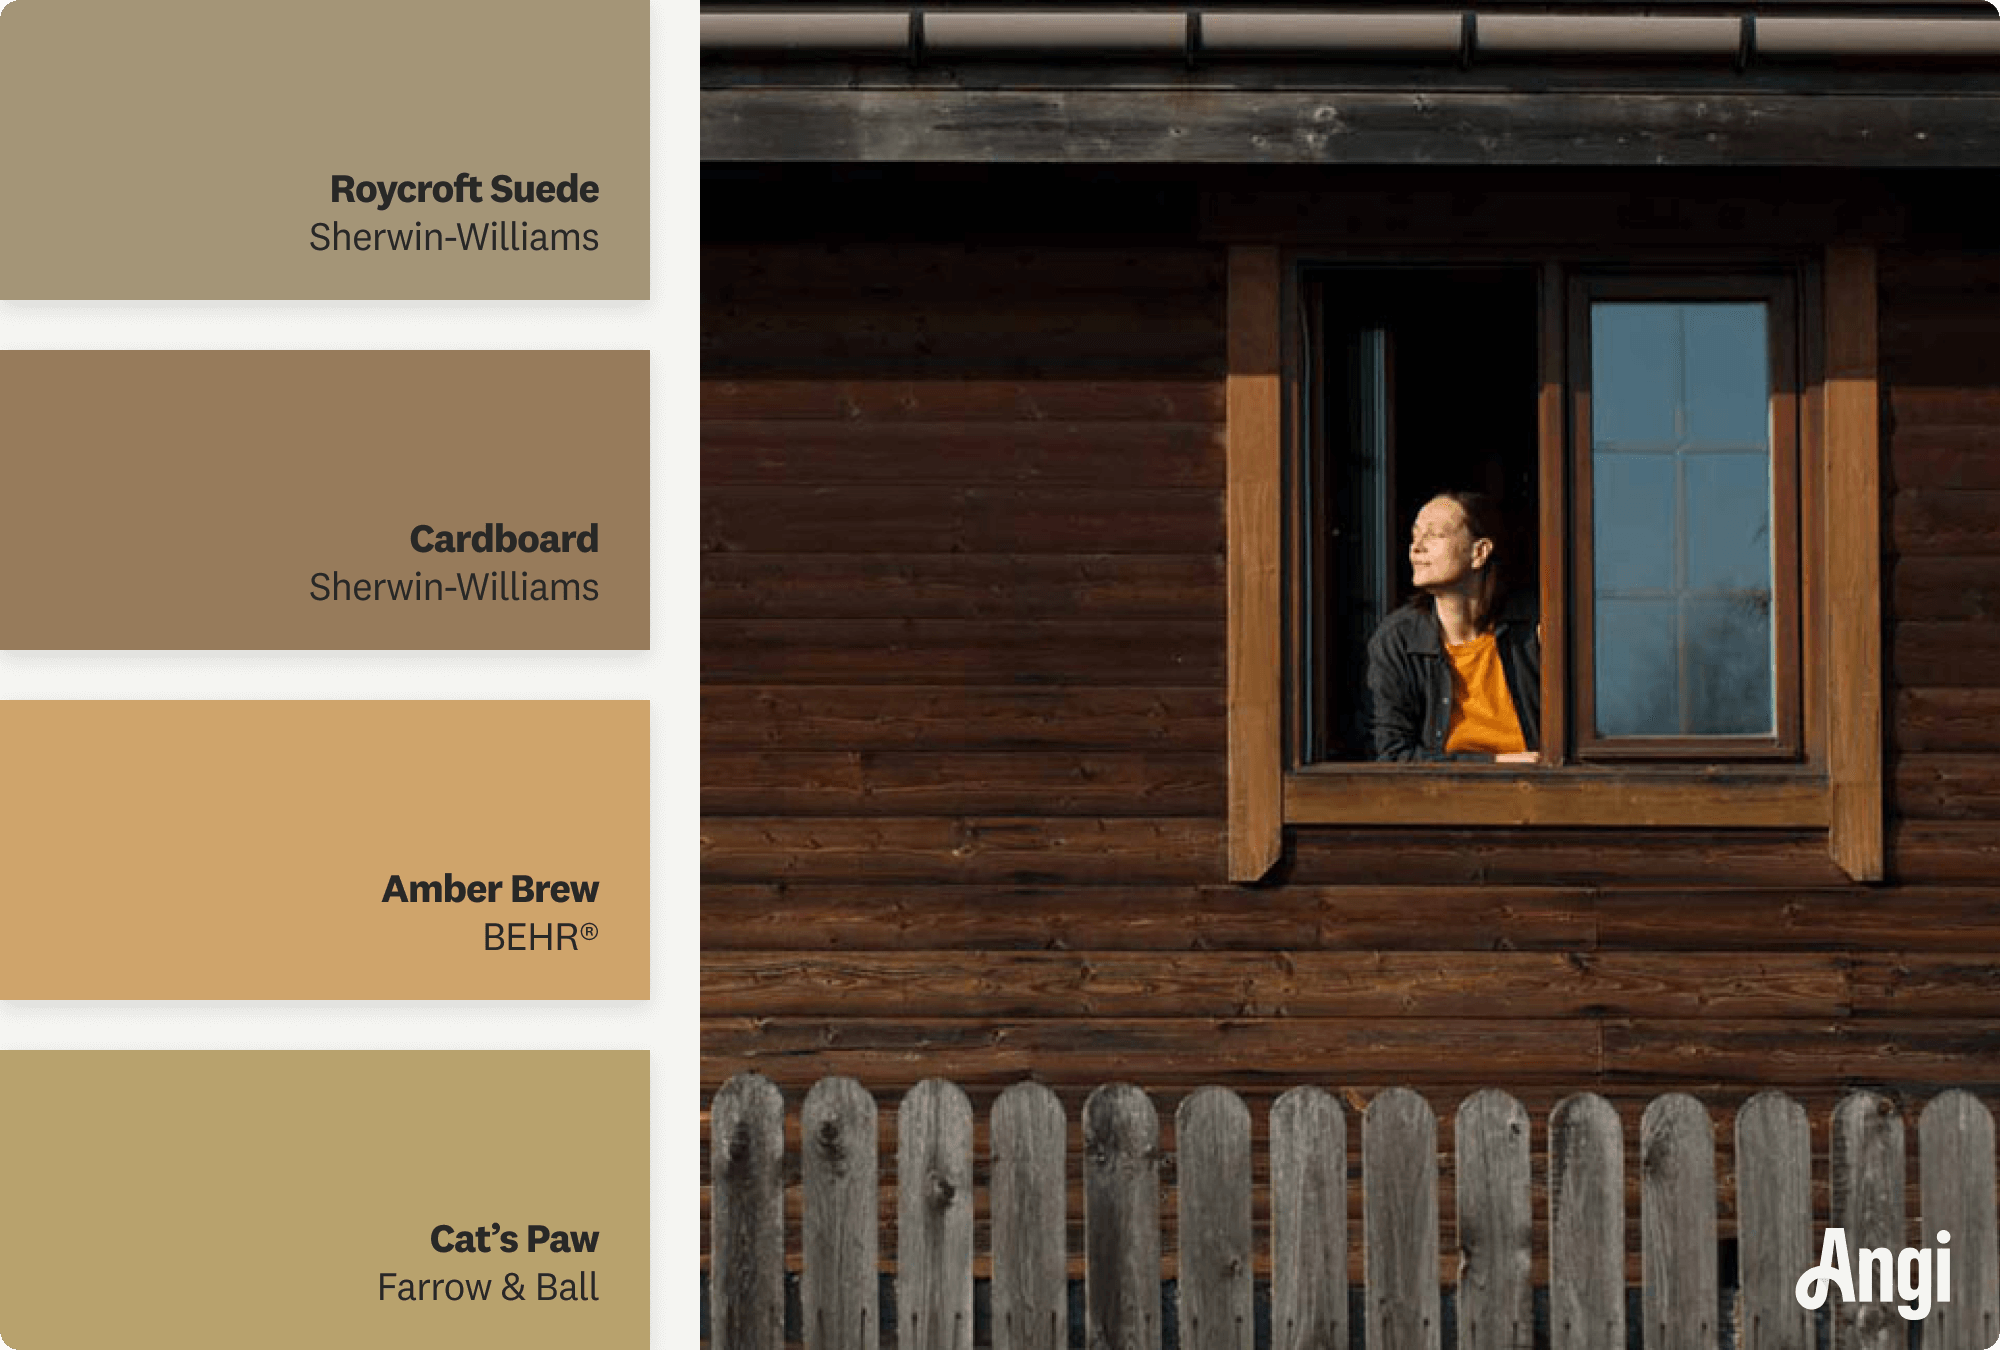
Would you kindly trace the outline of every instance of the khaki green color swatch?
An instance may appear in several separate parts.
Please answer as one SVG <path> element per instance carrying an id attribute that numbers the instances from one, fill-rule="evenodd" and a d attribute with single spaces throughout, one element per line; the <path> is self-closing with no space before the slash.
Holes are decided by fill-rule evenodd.
<path id="1" fill-rule="evenodd" d="M 19 1350 L 412 1350 L 451 1346 L 644 1350 L 649 1332 L 649 1069 L 645 1052 L 130 1052 L 0 1051 L 0 1339 Z M 487 1251 L 437 1251 L 433 1243 L 478 1247 L 483 1226 Z M 500 1232 L 513 1233 L 517 1251 L 501 1252 Z"/>
<path id="2" fill-rule="evenodd" d="M 647 298 L 649 282 L 649 14 L 645 0 L 344 0 L 336 6 L 254 0 L 15 0 L 0 10 L 0 299 Z M 390 203 L 359 188 L 386 184 Z"/>
<path id="3" fill-rule="evenodd" d="M 0 649 L 644 649 L 649 643 L 649 355 L 642 351 L 0 351 L 0 579 Z"/>

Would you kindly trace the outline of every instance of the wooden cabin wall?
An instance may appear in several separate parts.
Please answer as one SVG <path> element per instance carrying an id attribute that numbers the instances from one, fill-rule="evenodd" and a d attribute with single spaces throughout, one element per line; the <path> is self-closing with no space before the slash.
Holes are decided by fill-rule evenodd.
<path id="1" fill-rule="evenodd" d="M 1638 1113 L 1653 1094 L 1683 1089 L 1711 1105 L 1726 1178 L 1732 1110 L 1759 1088 L 1780 1086 L 1806 1102 L 1823 1152 L 1828 1107 L 1848 1085 L 1888 1090 L 1913 1113 L 1937 1089 L 1966 1086 L 2000 1106 L 2000 568 L 2000 258 L 1892 245 L 1881 256 L 1891 883 L 1857 887 L 1827 861 L 1824 836 L 1329 829 L 1297 832 L 1268 885 L 1233 887 L 1224 878 L 1223 249 L 1197 240 L 747 244 L 712 238 L 704 245 L 702 1094 L 742 1069 L 772 1077 L 793 1110 L 820 1076 L 856 1076 L 882 1101 L 886 1182 L 893 1173 L 894 1098 L 926 1076 L 960 1082 L 982 1114 L 999 1088 L 1030 1075 L 1057 1088 L 1074 1119 L 1087 1091 L 1113 1079 L 1138 1083 L 1160 1104 L 1171 1162 L 1171 1108 L 1195 1086 L 1223 1082 L 1250 1097 L 1260 1148 L 1270 1098 L 1306 1081 L 1346 1089 L 1353 1114 L 1378 1087 L 1407 1083 L 1433 1101 L 1448 1169 L 1451 1110 L 1476 1087 L 1505 1086 L 1541 1118 L 1562 1095 L 1588 1089 L 1608 1094 L 1626 1118 L 1634 1189 Z"/>

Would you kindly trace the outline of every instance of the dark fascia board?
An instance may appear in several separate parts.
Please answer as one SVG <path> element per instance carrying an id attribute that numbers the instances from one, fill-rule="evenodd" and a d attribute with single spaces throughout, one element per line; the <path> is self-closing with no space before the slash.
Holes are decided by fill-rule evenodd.
<path id="1" fill-rule="evenodd" d="M 1115 164 L 1166 163 L 1359 165 L 2000 167 L 2000 95 L 1791 93 L 1510 92 L 1493 90 L 1363 91 L 1186 89 L 1158 98 L 1112 89 L 819 89 L 741 87 L 707 89 L 702 94 L 702 155 L 709 162 L 949 162 Z"/>

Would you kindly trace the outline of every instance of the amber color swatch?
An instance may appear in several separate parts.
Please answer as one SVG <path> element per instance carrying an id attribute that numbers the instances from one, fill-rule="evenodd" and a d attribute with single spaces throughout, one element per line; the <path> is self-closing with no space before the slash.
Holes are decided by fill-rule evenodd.
<path id="1" fill-rule="evenodd" d="M 0 950 L 0 999 L 646 999 L 649 995 L 649 713 L 643 701 L 232 702 L 0 701 L 0 858 L 7 859 L 8 925 Z"/>
<path id="2" fill-rule="evenodd" d="M 642 351 L 0 351 L 0 407 L 7 417 L 0 503 L 0 648 L 84 648 L 646 648 L 649 638 L 649 355 Z M 482 533 L 489 524 L 495 549 L 439 552 L 436 532 Z M 542 552 L 544 537 L 567 550 Z"/>
<path id="3" fill-rule="evenodd" d="M 649 14 L 644 0 L 344 0 L 336 6 L 246 0 L 12 0 L 0 19 L 0 299 L 647 298 L 649 272 Z M 547 195 L 597 200 L 500 201 L 499 179 L 551 186 Z M 388 184 L 392 202 L 359 191 L 361 182 Z M 354 198 L 336 197 L 336 177 L 354 180 Z"/>
<path id="4" fill-rule="evenodd" d="M 0 1051 L 0 1291 L 0 1339 L 22 1350 L 316 1350 L 586 1346 L 596 1350 L 644 1350 L 649 1326 L 648 1060 L 644 1052 L 86 1052 Z M 443 1224 L 442 1243 L 487 1226 L 486 1252 L 437 1252 L 431 1236 Z M 554 1231 L 577 1235 L 596 1250 L 552 1252 Z M 515 1235 L 516 1252 L 503 1253 L 493 1224 Z M 552 1234 L 528 1253 L 531 1224 Z M 509 1274 L 517 1276 L 521 1299 L 502 1298 Z"/>

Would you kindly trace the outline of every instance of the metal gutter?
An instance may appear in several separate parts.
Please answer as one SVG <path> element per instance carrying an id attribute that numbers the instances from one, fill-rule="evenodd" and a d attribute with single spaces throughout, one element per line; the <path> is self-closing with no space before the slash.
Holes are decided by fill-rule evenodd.
<path id="1" fill-rule="evenodd" d="M 1988 60 L 2000 56 L 2000 20 L 1803 18 L 1763 17 L 1757 21 L 1756 54 L 1776 60 L 1890 61 L 1895 60 Z"/>
<path id="2" fill-rule="evenodd" d="M 911 51 L 915 18 L 910 12 L 843 13 L 704 13 L 701 17 L 701 45 L 704 56 L 713 53 L 764 58 L 901 56 Z"/>
<path id="3" fill-rule="evenodd" d="M 1189 49 L 1189 19 L 1186 13 L 1098 12 L 985 13 L 940 10 L 924 14 L 923 52 L 946 57 L 1111 58 L 1182 57 Z"/>
<path id="4" fill-rule="evenodd" d="M 1464 25 L 1459 13 L 1400 14 L 1304 13 L 1250 13 L 1233 11 L 1202 13 L 1197 54 L 1225 58 L 1458 59 Z"/>
<path id="5" fill-rule="evenodd" d="M 1776 16 L 1566 15 L 1459 12 L 1259 12 L 1199 10 L 996 11 L 894 9 L 839 12 L 712 12 L 701 15 L 703 56 L 754 60 L 817 59 L 1033 59 L 1063 61 L 1175 59 L 1403 60 L 1417 62 L 1638 61 L 1672 63 L 1832 62 L 1868 65 L 2000 61 L 2000 19 L 1809 18 Z"/>

